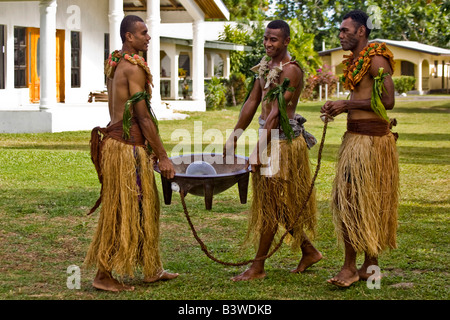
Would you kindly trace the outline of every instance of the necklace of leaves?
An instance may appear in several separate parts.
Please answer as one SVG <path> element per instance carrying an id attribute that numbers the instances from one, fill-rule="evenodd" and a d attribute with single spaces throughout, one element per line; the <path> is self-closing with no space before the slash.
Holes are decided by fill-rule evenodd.
<path id="1" fill-rule="evenodd" d="M 359 54 L 359 58 L 353 63 L 353 53 L 344 57 L 348 58 L 342 62 L 346 67 L 344 71 L 344 87 L 353 91 L 356 85 L 362 78 L 370 68 L 371 58 L 374 55 L 379 51 L 383 52 L 383 54 L 389 57 L 393 55 L 389 52 L 386 52 L 386 45 L 373 43 L 364 48 Z M 384 68 L 379 68 L 378 73 L 374 80 L 371 97 L 371 108 L 377 115 L 389 123 L 389 118 L 381 99 L 383 92 L 387 92 L 384 86 L 384 80 L 388 73 L 384 73 Z"/>
<path id="2" fill-rule="evenodd" d="M 344 66 L 345 66 L 342 78 L 342 80 L 346 89 L 353 90 L 356 85 L 362 78 L 369 69 L 371 62 L 371 57 L 376 54 L 377 51 L 385 51 L 386 47 L 384 44 L 372 43 L 365 47 L 359 54 L 358 60 L 354 61 L 353 56 L 353 52 L 343 57 L 348 58 L 343 61 Z"/>
<path id="3" fill-rule="evenodd" d="M 251 72 L 252 71 L 259 74 L 258 75 L 259 77 L 264 79 L 265 81 L 265 85 L 264 89 L 267 89 L 272 83 L 276 84 L 278 80 L 279 76 L 282 71 L 284 66 L 292 62 L 290 60 L 285 63 L 280 62 L 280 65 L 276 65 L 271 70 L 269 67 L 269 63 L 271 60 L 270 56 L 265 55 L 261 60 L 259 64 L 251 68 Z"/>

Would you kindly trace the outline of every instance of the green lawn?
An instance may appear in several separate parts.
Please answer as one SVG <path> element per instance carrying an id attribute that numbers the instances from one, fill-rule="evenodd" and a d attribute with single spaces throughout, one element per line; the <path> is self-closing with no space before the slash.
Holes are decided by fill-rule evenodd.
<path id="1" fill-rule="evenodd" d="M 297 266 L 300 257 L 286 244 L 266 262 L 267 277 L 263 280 L 234 283 L 229 278 L 243 271 L 246 267 L 228 267 L 215 263 L 206 257 L 193 237 L 185 219 L 178 194 L 173 195 L 172 205 L 162 205 L 161 228 L 161 245 L 165 269 L 181 274 L 176 280 L 148 285 L 141 285 L 142 276 L 139 272 L 134 279 L 124 279 L 137 287 L 135 291 L 115 294 L 96 291 L 90 286 L 96 270 L 81 269 L 81 289 L 67 289 L 67 268 L 71 265 L 81 266 L 96 225 L 98 214 L 85 216 L 99 195 L 100 187 L 89 153 L 90 132 L 79 132 L 44 134 L 0 134 L 0 299 L 149 299 L 160 300 L 273 299 L 277 300 L 330 299 L 363 299 L 376 300 L 399 299 L 449 299 L 449 238 L 450 100 L 424 101 L 398 101 L 390 116 L 397 118 L 398 145 L 401 169 L 401 200 L 399 209 L 398 248 L 379 257 L 383 277 L 380 289 L 369 289 L 364 282 L 359 282 L 348 289 L 338 289 L 325 281 L 338 272 L 343 261 L 343 250 L 337 246 L 330 214 L 329 202 L 336 155 L 345 127 L 345 118 L 341 116 L 329 125 L 320 172 L 316 184 L 319 213 L 318 236 L 314 243 L 324 256 L 323 260 L 303 274 L 292 274 L 288 271 Z M 186 202 L 199 233 L 213 253 L 223 260 L 240 261 L 253 258 L 255 248 L 242 246 L 246 232 L 247 216 L 252 191 L 249 187 L 249 203 L 242 205 L 238 199 L 237 185 L 224 192 L 215 196 L 212 211 L 205 211 L 203 198 L 187 195 Z M 160 132 L 169 153 L 179 142 L 170 138 L 175 129 L 187 129 L 194 138 L 194 121 L 202 121 L 201 134 L 210 129 L 219 129 L 225 137 L 226 130 L 233 128 L 239 114 L 239 108 L 229 108 L 225 110 L 191 114 L 187 120 L 160 121 Z M 308 120 L 305 127 L 318 138 L 321 137 L 323 125 L 319 118 L 320 103 L 300 103 L 298 109 Z M 317 162 L 318 145 L 310 153 L 314 169 Z M 218 147 L 215 151 L 220 152 L 222 141 L 216 141 Z M 255 118 L 250 128 L 257 129 L 257 123 Z M 204 148 L 211 143 L 205 136 Z"/>

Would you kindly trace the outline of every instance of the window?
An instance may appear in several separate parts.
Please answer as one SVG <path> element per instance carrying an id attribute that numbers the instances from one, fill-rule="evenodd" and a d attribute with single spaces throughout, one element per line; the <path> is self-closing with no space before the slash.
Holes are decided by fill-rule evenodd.
<path id="1" fill-rule="evenodd" d="M 5 37 L 5 27 L 4 25 L 0 25 L 0 89 L 5 89 L 5 54 L 6 50 Z"/>
<path id="2" fill-rule="evenodd" d="M 190 77 L 190 58 L 188 54 L 180 53 L 179 58 L 179 68 L 184 70 L 182 71 L 185 72 L 185 77 Z M 180 75 L 178 76 L 182 77 L 184 76 Z"/>
<path id="3" fill-rule="evenodd" d="M 414 64 L 408 61 L 401 61 L 401 75 L 406 76 L 415 76 L 414 69 Z"/>
<path id="4" fill-rule="evenodd" d="M 71 32 L 71 87 L 77 88 L 76 87 L 81 87 L 81 60 L 80 62 L 81 54 L 81 43 L 80 32 L 72 31 Z"/>
<path id="5" fill-rule="evenodd" d="M 110 52 L 109 49 L 110 41 L 110 37 L 109 33 L 105 33 L 104 36 L 104 60 L 107 60 L 109 56 Z"/>
<path id="6" fill-rule="evenodd" d="M 27 88 L 26 56 L 27 49 L 26 42 L 26 27 L 14 27 L 14 88 Z"/>
<path id="7" fill-rule="evenodd" d="M 438 78 L 438 62 L 436 59 L 434 62 L 434 78 Z"/>
<path id="8" fill-rule="evenodd" d="M 110 37 L 109 33 L 105 33 L 104 36 L 104 60 L 107 60 L 109 56 L 110 52 L 109 53 L 110 48 L 109 50 Z M 106 85 L 106 75 L 104 75 L 104 80 Z"/>

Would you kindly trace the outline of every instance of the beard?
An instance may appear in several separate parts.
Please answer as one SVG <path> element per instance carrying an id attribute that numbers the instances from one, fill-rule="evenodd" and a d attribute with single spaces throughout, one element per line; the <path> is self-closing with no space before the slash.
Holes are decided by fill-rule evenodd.
<path id="1" fill-rule="evenodd" d="M 356 37 L 346 37 L 348 38 L 342 41 L 341 40 L 341 45 L 344 50 L 350 50 L 354 49 L 357 45 L 358 43 L 358 39 L 357 41 Z"/>

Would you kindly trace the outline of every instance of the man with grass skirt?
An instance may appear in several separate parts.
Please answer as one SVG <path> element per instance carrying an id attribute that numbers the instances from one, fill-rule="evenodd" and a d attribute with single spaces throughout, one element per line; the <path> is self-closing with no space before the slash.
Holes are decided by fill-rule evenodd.
<path id="1" fill-rule="evenodd" d="M 393 56 L 385 44 L 367 43 L 370 31 L 367 25 L 368 15 L 358 9 L 344 16 L 340 29 L 339 38 L 343 49 L 351 51 L 350 55 L 345 56 L 343 81 L 345 89 L 350 90 L 350 100 L 327 101 L 321 109 L 322 113 L 334 117 L 342 113 L 347 112 L 347 128 L 339 153 L 332 193 L 332 204 L 333 218 L 337 234 L 345 249 L 345 262 L 339 273 L 327 281 L 339 287 L 347 287 L 359 280 L 366 280 L 373 274 L 367 269 L 371 266 L 378 266 L 378 255 L 386 249 L 396 247 L 397 216 L 399 183 L 398 155 L 396 147 L 397 134 L 390 131 L 395 121 L 388 118 L 386 111 L 393 109 L 395 103 L 394 94 L 394 85 L 391 76 L 394 70 Z M 356 268 L 356 255 L 365 252 L 365 260 L 360 269 Z"/>
<path id="2" fill-rule="evenodd" d="M 172 279 L 179 275 L 168 273 L 163 269 L 159 250 L 159 225 L 160 205 L 153 170 L 153 162 L 159 159 L 159 167 L 163 176 L 169 179 L 173 178 L 175 171 L 159 137 L 156 119 L 150 107 L 152 76 L 146 62 L 138 53 L 147 50 L 150 37 L 146 26 L 142 19 L 132 15 L 123 18 L 120 29 L 123 46 L 121 50 L 114 51 L 105 63 L 105 73 L 108 79 L 108 101 L 111 123 L 105 128 L 93 128 L 91 140 L 91 157 L 95 165 L 102 186 L 100 198 L 92 209 L 91 214 L 102 203 L 97 227 L 84 264 L 97 266 L 98 271 L 93 283 L 94 288 L 110 291 L 130 291 L 135 288 L 113 278 L 113 272 L 119 276 L 134 276 L 135 271 L 141 268 L 145 283 Z"/>
<path id="3" fill-rule="evenodd" d="M 252 69 L 256 74 L 251 90 L 243 106 L 237 123 L 224 148 L 224 156 L 234 154 L 238 138 L 251 122 L 261 102 L 260 133 L 256 147 L 249 158 L 252 171 L 253 196 L 248 236 L 259 244 L 255 260 L 247 270 L 231 280 L 238 281 L 262 278 L 266 276 L 264 267 L 265 257 L 271 248 L 280 226 L 290 231 L 292 248 L 302 248 L 302 257 L 297 267 L 292 272 L 302 272 L 322 258 L 321 254 L 312 244 L 304 231 L 314 235 L 316 223 L 316 206 L 315 191 L 308 197 L 312 181 L 308 150 L 315 142 L 314 138 L 304 130 L 303 124 L 306 120 L 295 112 L 303 84 L 303 72 L 297 63 L 289 54 L 287 48 L 290 41 L 290 29 L 288 24 L 280 19 L 268 23 L 264 36 L 264 45 L 266 53 L 259 64 Z"/>

